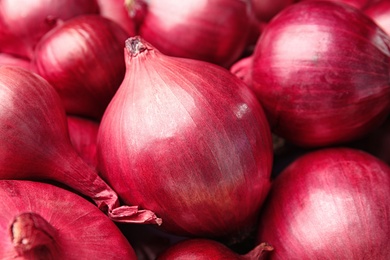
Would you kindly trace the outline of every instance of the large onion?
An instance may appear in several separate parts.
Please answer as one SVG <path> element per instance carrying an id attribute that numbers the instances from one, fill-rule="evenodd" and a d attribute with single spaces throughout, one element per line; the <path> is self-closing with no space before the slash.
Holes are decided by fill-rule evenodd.
<path id="1" fill-rule="evenodd" d="M 0 52 L 5 52 L 29 58 L 32 59 L 35 46 L 43 35 L 55 27 L 60 21 L 64 21 L 82 14 L 97 14 L 100 10 L 95 0 L 33 0 L 0 0 Z"/>
<path id="2" fill-rule="evenodd" d="M 255 223 L 255 219 L 270 186 L 270 175 L 272 160 L 272 144 L 269 126 L 262 109 L 252 91 L 241 81 L 225 69 L 213 64 L 195 60 L 165 56 L 139 36 L 126 40 L 125 56 L 127 68 L 124 80 L 108 107 L 101 121 L 98 136 L 98 156 L 102 175 L 126 203 L 130 202 L 152 210 L 163 219 L 162 228 L 170 232 L 184 235 L 237 238 L 245 236 Z"/>
<path id="3" fill-rule="evenodd" d="M 133 260 L 137 259 L 134 250 L 116 225 L 91 203 L 83 198 L 71 192 L 53 185 L 44 183 L 18 180 L 0 180 L 0 195 L 1 199 L 0 208 L 0 258 L 4 260 L 19 259 L 41 259 L 45 260 L 54 259 L 74 260 L 79 259 L 102 259 L 107 260 L 122 259 Z"/>
<path id="4" fill-rule="evenodd" d="M 159 221 L 151 211 L 138 210 L 138 207 L 120 206 L 118 196 L 107 183 L 102 180 L 94 169 L 87 164 L 77 153 L 70 142 L 66 116 L 60 99 L 54 88 L 45 80 L 36 74 L 16 66 L 0 66 L 0 179 L 11 179 L 50 180 L 60 183 L 93 200 L 99 208 L 110 216 L 113 220 L 135 222 L 153 222 Z"/>
<path id="5" fill-rule="evenodd" d="M 276 249 L 270 253 L 271 259 L 390 259 L 390 168 L 382 161 L 373 156 L 359 150 L 344 148 L 329 148 L 321 150 L 314 151 L 301 156 L 286 168 L 275 180 L 261 216 L 259 223 L 258 241 L 266 241 Z"/>
<path id="6" fill-rule="evenodd" d="M 56 89 L 63 101 L 67 113 L 72 114 L 96 118 L 100 119 L 106 107 L 118 88 L 124 76 L 125 70 L 125 65 L 123 57 L 123 49 L 124 41 L 130 36 L 116 23 L 99 15 L 82 15 L 69 20 L 47 33 L 36 46 L 34 63 L 36 67 L 37 72 L 49 82 Z"/>
<path id="7" fill-rule="evenodd" d="M 253 57 L 252 86 L 264 107 L 273 131 L 289 141 L 302 146 L 322 146 L 343 143 L 363 136 L 379 126 L 390 112 L 390 37 L 370 19 L 358 10 L 349 6 L 329 1 L 308 1 L 295 4 L 285 9 L 268 24 L 260 37 Z"/>
<path id="8" fill-rule="evenodd" d="M 163 1 L 159 0 L 148 0 L 147 3 L 147 11 L 143 21 L 140 27 L 140 35 L 163 53 L 167 55 L 197 59 L 206 61 L 221 65 L 226 67 L 231 65 L 241 54 L 245 49 L 251 27 L 251 19 L 248 13 L 248 4 L 243 0 L 167 0 Z"/>

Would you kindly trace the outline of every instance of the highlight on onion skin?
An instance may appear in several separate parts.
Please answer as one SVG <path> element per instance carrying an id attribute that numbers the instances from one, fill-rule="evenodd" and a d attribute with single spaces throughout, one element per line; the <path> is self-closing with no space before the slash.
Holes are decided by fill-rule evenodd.
<path id="1" fill-rule="evenodd" d="M 69 260 L 84 259 L 124 259 L 133 260 L 137 259 L 132 247 L 116 225 L 95 206 L 88 201 L 72 192 L 47 183 L 19 180 L 0 180 L 0 194 L 2 199 L 0 205 L 1 218 L 0 225 L 0 259 L 65 259 Z"/>
<path id="2" fill-rule="evenodd" d="M 390 81 L 389 77 L 390 65 L 390 37 L 369 18 L 355 8 L 329 1 L 308 1 L 295 4 L 285 9 L 267 25 L 257 43 L 253 58 L 252 85 L 267 115 L 273 132 L 290 142 L 300 146 L 313 147 L 335 145 L 358 139 L 375 129 L 385 120 L 390 110 Z"/>
<path id="3" fill-rule="evenodd" d="M 259 222 L 258 241 L 266 241 L 276 249 L 270 253 L 270 259 L 389 259 L 390 255 L 389 237 L 390 233 L 390 200 L 390 167 L 379 159 L 363 151 L 349 148 L 335 147 L 316 150 L 301 156 L 288 166 L 274 181 L 271 191 L 263 208 Z"/>
<path id="4" fill-rule="evenodd" d="M 252 92 L 245 84 L 227 70 L 217 65 L 196 60 L 166 56 L 140 37 L 133 37 L 126 40 L 125 56 L 127 68 L 124 80 L 105 112 L 99 127 L 97 151 L 101 175 L 126 203 L 135 203 L 156 213 L 163 221 L 161 228 L 170 233 L 186 236 L 220 237 L 226 240 L 240 240 L 252 231 L 259 210 L 270 186 L 270 175 L 273 155 L 270 129 L 261 106 Z"/>
<path id="5" fill-rule="evenodd" d="M 98 174 L 96 170 L 88 165 L 77 153 L 70 142 L 66 116 L 61 100 L 54 88 L 44 79 L 36 74 L 16 66 L 0 66 L 0 179 L 19 179 L 55 181 L 91 199 L 99 209 L 106 213 L 111 219 L 119 222 L 142 223 L 153 223 L 158 224 L 161 220 L 152 212 L 145 209 L 140 210 L 137 206 L 120 205 L 118 196 L 112 189 Z"/>
<path id="6" fill-rule="evenodd" d="M 8 53 L 30 59 L 34 57 L 34 50 L 36 45 L 42 36 L 62 22 L 82 14 L 99 14 L 99 8 L 95 0 L 20 0 L 16 1 L 12 0 L 2 0 L 0 3 L 0 52 Z"/>
<path id="7" fill-rule="evenodd" d="M 171 56 L 189 58 L 201 60 L 213 63 L 227 68 L 240 57 L 246 46 L 251 28 L 251 23 L 248 2 L 241 0 L 234 1 L 228 0 L 189 0 L 185 1 L 169 0 L 162 1 L 158 0 L 137 0 L 134 2 L 146 2 L 147 9 L 139 29 L 139 35 L 149 42 L 164 54 Z"/>
<path id="8" fill-rule="evenodd" d="M 33 62 L 39 75 L 46 79 L 57 91 L 62 99 L 67 113 L 82 116 L 89 117 L 100 120 L 101 117 L 106 107 L 121 83 L 123 79 L 125 71 L 125 65 L 123 57 L 123 48 L 125 40 L 130 36 L 127 32 L 116 23 L 100 15 L 82 15 L 69 20 L 52 30 L 43 37 L 37 45 L 35 51 L 35 57 Z"/>
<path id="9" fill-rule="evenodd" d="M 267 254 L 273 250 L 273 247 L 264 242 L 260 244 L 244 255 L 240 255 L 230 249 L 224 245 L 214 240 L 206 239 L 187 239 L 179 242 L 173 245 L 166 250 L 157 257 L 157 260 L 172 260 L 189 259 L 193 260 L 216 259 L 243 260 L 251 260 L 258 259 L 256 260 L 266 259 Z"/>

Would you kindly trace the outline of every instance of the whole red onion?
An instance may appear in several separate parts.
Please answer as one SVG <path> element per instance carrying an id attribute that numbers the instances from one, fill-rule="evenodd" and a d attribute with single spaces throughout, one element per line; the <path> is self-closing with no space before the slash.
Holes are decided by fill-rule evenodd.
<path id="1" fill-rule="evenodd" d="M 386 0 L 382 0 L 369 5 L 365 10 L 364 8 L 364 13 L 373 19 L 389 36 L 390 34 L 390 1 Z"/>
<path id="2" fill-rule="evenodd" d="M 218 259 L 241 260 L 259 260 L 264 259 L 268 252 L 273 250 L 272 246 L 265 243 L 260 244 L 246 254 L 240 255 L 235 252 L 224 245 L 216 241 L 208 239 L 189 239 L 181 241 L 174 245 L 170 247 L 157 257 L 157 260 L 172 260 L 189 259 L 193 260 Z"/>
<path id="3" fill-rule="evenodd" d="M 67 113 L 77 115 L 96 118 L 100 119 L 106 107 L 118 88 L 123 79 L 125 71 L 125 65 L 123 57 L 123 49 L 124 43 L 129 35 L 116 23 L 99 15 L 82 15 L 69 20 L 65 22 L 45 35 L 37 45 L 34 62 L 37 72 L 55 87 L 63 101 Z"/>
<path id="4" fill-rule="evenodd" d="M 60 98 L 55 90 L 48 82 L 38 75 L 22 68 L 14 66 L 0 66 L 0 179 L 11 179 L 48 180 L 58 182 L 87 197 L 94 201 L 98 208 L 107 213 L 112 220 L 127 222 L 144 222 L 159 223 L 160 221 L 153 213 L 147 210 L 139 210 L 137 206 L 119 206 L 119 200 L 117 195 L 107 183 L 101 179 L 95 169 L 89 166 L 77 153 L 70 142 L 66 116 Z"/>
<path id="5" fill-rule="evenodd" d="M 71 192 L 53 185 L 44 183 L 18 180 L 0 180 L 0 195 L 2 199 L 0 206 L 0 259 L 64 259 L 68 260 L 85 259 L 122 259 L 133 260 L 137 259 L 134 250 L 116 225 L 91 203 L 83 198 Z"/>
<path id="6" fill-rule="evenodd" d="M 373 156 L 360 150 L 344 148 L 327 148 L 308 153 L 298 158 L 283 171 L 275 180 L 259 221 L 258 241 L 265 241 L 274 247 L 274 251 L 270 253 L 270 259 L 390 259 L 390 239 L 390 168 L 384 162 Z"/>
<path id="7" fill-rule="evenodd" d="M 59 21 L 64 21 L 82 14 L 98 14 L 99 8 L 95 0 L 16 0 L 0 0 L 0 52 L 4 52 L 14 54 L 32 59 L 35 46 L 43 35 L 55 27 Z"/>
<path id="8" fill-rule="evenodd" d="M 330 1 L 309 1 L 295 4 L 285 9 L 267 25 L 257 44 L 253 58 L 252 85 L 265 110 L 273 132 L 293 143 L 301 146 L 314 147 L 338 144 L 357 139 L 368 133 L 379 126 L 389 113 L 390 105 L 390 49 L 390 37 L 370 19 L 357 9 Z"/>
<path id="9" fill-rule="evenodd" d="M 80 156 L 90 165 L 95 168 L 97 168 L 96 145 L 97 141 L 97 137 L 99 126 L 99 122 L 88 118 L 70 115 L 67 116 L 68 129 L 71 143 Z"/>
<path id="10" fill-rule="evenodd" d="M 270 186 L 270 174 L 273 154 L 270 130 L 261 106 L 252 92 L 243 82 L 223 68 L 203 61 L 166 56 L 140 37 L 133 37 L 126 41 L 125 55 L 127 70 L 124 80 L 108 107 L 102 119 L 98 134 L 98 148 L 99 169 L 103 176 L 125 202 L 130 202 L 152 210 L 163 219 L 162 229 L 180 235 L 219 237 L 228 240 L 239 239 L 247 234 L 256 222 L 256 217 Z"/>
<path id="11" fill-rule="evenodd" d="M 250 17 L 248 13 L 249 5 L 243 0 L 166 0 L 164 1 L 156 0 L 147 1 L 147 12 L 141 25 L 139 34 L 159 50 L 166 55 L 196 59 L 211 62 L 226 67 L 230 66 L 233 62 L 237 60 L 246 47 L 251 27 Z"/>

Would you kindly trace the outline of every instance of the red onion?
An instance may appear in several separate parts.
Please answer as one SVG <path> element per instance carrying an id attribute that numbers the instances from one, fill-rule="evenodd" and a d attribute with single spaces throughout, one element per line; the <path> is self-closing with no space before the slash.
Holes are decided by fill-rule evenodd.
<path id="1" fill-rule="evenodd" d="M 180 242 L 172 246 L 158 256 L 157 260 L 172 260 L 189 259 L 194 260 L 217 259 L 242 260 L 246 260 L 265 259 L 266 253 L 273 250 L 272 246 L 267 244 L 263 243 L 259 245 L 245 255 L 240 255 L 236 253 L 224 245 L 216 241 L 208 239 L 188 239 Z"/>
<path id="2" fill-rule="evenodd" d="M 272 144 L 269 126 L 262 109 L 253 93 L 243 82 L 223 68 L 213 64 L 195 60 L 166 56 L 140 37 L 133 37 L 126 41 L 125 56 L 127 71 L 123 82 L 106 110 L 99 127 L 97 152 L 99 161 L 99 169 L 103 176 L 123 200 L 154 211 L 163 221 L 162 228 L 169 232 L 180 235 L 219 237 L 228 240 L 238 239 L 245 236 L 253 226 L 257 214 L 270 186 L 270 174 L 272 162 Z"/>
<path id="3" fill-rule="evenodd" d="M 0 226 L 0 259 L 65 259 L 69 260 L 78 259 L 124 259 L 133 260 L 137 259 L 134 250 L 116 225 L 91 203 L 78 195 L 53 185 L 44 183 L 18 180 L 0 180 L 0 195 L 2 199 L 0 206 L 1 217 Z"/>
<path id="4" fill-rule="evenodd" d="M 267 114 L 273 132 L 291 142 L 301 146 L 314 147 L 338 144 L 359 138 L 376 128 L 381 124 L 389 113 L 390 93 L 389 75 L 390 67 L 390 38 L 370 19 L 355 8 L 327 1 L 309 1 L 295 4 L 285 9 L 267 25 L 257 44 L 253 59 L 252 85 Z"/>
<path id="5" fill-rule="evenodd" d="M 147 210 L 140 210 L 136 207 L 123 206 L 119 207 L 118 195 L 98 176 L 97 172 L 80 157 L 72 146 L 68 135 L 67 120 L 60 98 L 52 86 L 40 76 L 18 67 L 6 66 L 0 66 L 0 179 L 18 179 L 51 180 L 66 185 L 76 191 L 92 199 L 102 211 L 106 212 L 112 220 L 135 222 L 160 222 L 153 213 Z"/>
<path id="6" fill-rule="evenodd" d="M 3 65 L 7 65 L 18 66 L 28 70 L 34 71 L 34 69 L 32 65 L 30 60 L 13 55 L 5 53 L 0 53 L 0 66 Z"/>
<path id="7" fill-rule="evenodd" d="M 114 21 L 124 28 L 128 35 L 136 35 L 136 22 L 133 18 L 131 12 L 126 6 L 125 2 L 127 1 L 125 0 L 97 0 L 98 3 L 100 8 L 100 15 L 101 15 Z"/>
<path id="8" fill-rule="evenodd" d="M 96 118 L 100 118 L 109 102 L 115 93 L 123 79 L 125 71 L 125 64 L 123 58 L 123 47 L 128 35 L 119 25 L 108 19 L 98 15 L 83 15 L 69 20 L 46 34 L 38 44 L 36 48 L 36 56 L 34 61 L 37 72 L 54 86 L 60 95 L 63 101 L 68 114 L 72 114 Z"/>
<path id="9" fill-rule="evenodd" d="M 390 2 L 387 0 L 382 0 L 380 1 L 375 3 L 369 6 L 364 10 L 365 14 L 369 16 L 371 18 L 389 35 L 390 35 Z"/>
<path id="10" fill-rule="evenodd" d="M 255 16 L 259 21 L 268 22 L 277 14 L 285 8 L 292 4 L 296 2 L 298 0 L 250 0 L 252 11 Z"/>
<path id="11" fill-rule="evenodd" d="M 140 27 L 140 35 L 163 53 L 167 55 L 181 57 L 203 60 L 227 67 L 237 60 L 245 48 L 249 34 L 251 23 L 248 12 L 248 4 L 243 0 L 188 0 L 184 1 L 180 0 L 148 0 L 147 3 L 148 9 L 145 17 Z"/>
<path id="12" fill-rule="evenodd" d="M 32 58 L 34 48 L 37 43 L 44 34 L 56 26 L 59 20 L 64 21 L 79 15 L 84 14 L 98 13 L 99 9 L 96 0 L 17 0 L 0 0 L 0 51 L 19 55 L 25 57 Z"/>
<path id="13" fill-rule="evenodd" d="M 390 167 L 377 158 L 359 150 L 344 148 L 328 148 L 308 153 L 300 157 L 287 167 L 275 180 L 261 216 L 259 223 L 258 241 L 266 241 L 276 249 L 270 255 L 272 259 L 390 259 L 390 253 L 389 241 L 390 235 Z"/>
<path id="14" fill-rule="evenodd" d="M 229 70 L 246 84 L 250 87 L 252 86 L 252 71 L 253 55 L 249 55 L 249 56 L 241 58 L 231 66 Z"/>
<path id="15" fill-rule="evenodd" d="M 70 139 L 73 146 L 78 153 L 87 163 L 97 169 L 96 147 L 98 128 L 99 130 L 99 122 L 86 118 L 76 116 L 68 115 L 67 120 Z"/>

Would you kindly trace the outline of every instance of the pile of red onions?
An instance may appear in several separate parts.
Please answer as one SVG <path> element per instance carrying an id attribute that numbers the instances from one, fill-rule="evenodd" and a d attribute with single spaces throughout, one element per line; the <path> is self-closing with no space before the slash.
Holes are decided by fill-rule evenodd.
<path id="1" fill-rule="evenodd" d="M 344 148 L 328 148 L 308 153 L 300 157 L 287 167 L 275 180 L 263 210 L 259 224 L 258 241 L 265 241 L 274 247 L 274 251 L 270 253 L 271 259 L 390 259 L 389 239 L 390 235 L 390 169 L 388 165 L 375 157 L 359 150 Z"/>
<path id="2" fill-rule="evenodd" d="M 65 259 L 69 260 L 82 259 L 124 259 L 133 260 L 137 259 L 134 250 L 116 225 L 96 207 L 88 201 L 74 193 L 50 184 L 19 180 L 0 180 L 0 195 L 2 199 L 0 206 L 0 259 Z"/>
<path id="3" fill-rule="evenodd" d="M 116 23 L 99 15 L 81 15 L 65 22 L 49 32 L 44 36 L 36 46 L 34 64 L 38 73 L 48 81 L 57 91 L 62 99 L 67 113 L 100 119 L 106 107 L 115 93 L 123 79 L 125 71 L 125 65 L 123 57 L 123 49 L 124 41 L 130 36 Z"/>
<path id="4" fill-rule="evenodd" d="M 1 0 L 0 5 L 0 52 L 9 53 L 28 58 L 32 58 L 34 54 L 34 50 L 35 46 L 44 34 L 54 28 L 60 23 L 74 17 L 84 14 L 99 14 L 99 7 L 96 0 L 33 0 Z"/>
<path id="5" fill-rule="evenodd" d="M 196 59 L 206 61 L 227 67 L 240 57 L 246 46 L 248 39 L 251 26 L 249 11 L 249 6 L 246 0 L 188 0 L 184 1 L 170 0 L 161 1 L 159 0 L 137 0 L 134 2 L 146 2 L 147 10 L 139 29 L 139 34 L 159 50 L 166 55 Z"/>
<path id="6" fill-rule="evenodd" d="M 126 41 L 125 56 L 127 69 L 124 80 L 108 107 L 101 121 L 98 134 L 98 148 L 99 169 L 103 178 L 112 186 L 125 203 L 131 203 L 151 210 L 163 219 L 162 228 L 172 233 L 182 235 L 213 237 L 228 240 L 240 240 L 253 230 L 258 213 L 270 186 L 270 174 L 272 163 L 272 144 L 269 126 L 261 106 L 255 96 L 243 82 L 223 68 L 203 61 L 166 56 L 140 37 L 133 37 Z"/>
<path id="7" fill-rule="evenodd" d="M 119 206 L 119 200 L 117 195 L 108 184 L 101 179 L 95 169 L 89 166 L 77 153 L 70 142 L 66 115 L 59 96 L 53 87 L 45 80 L 36 74 L 16 66 L 0 66 L 0 175 L 0 179 L 28 179 L 58 182 L 87 197 L 94 201 L 97 206 L 114 220 L 128 222 L 142 222 L 159 223 L 159 219 L 151 212 L 147 210 L 138 210 L 139 207 Z"/>
<path id="8" fill-rule="evenodd" d="M 334 145 L 357 139 L 367 134 L 382 124 L 390 110 L 390 37 L 369 18 L 358 10 L 350 6 L 329 1 L 305 1 L 290 6 L 282 11 L 270 22 L 262 33 L 257 43 L 253 58 L 252 85 L 265 110 L 273 132 L 295 144 L 308 147 Z"/>

